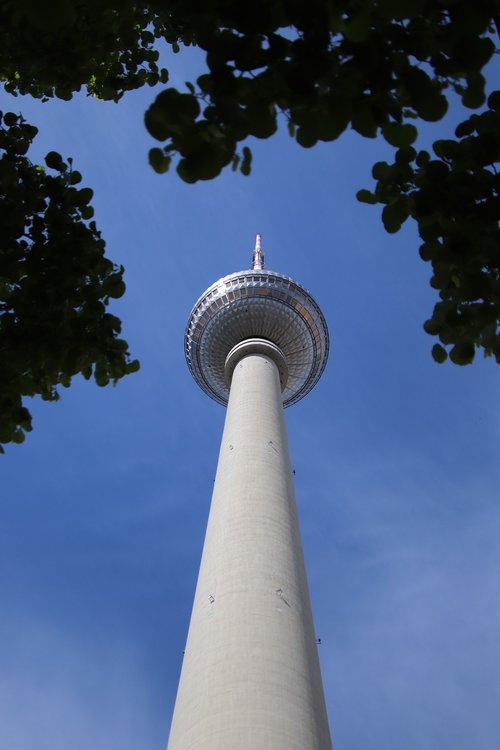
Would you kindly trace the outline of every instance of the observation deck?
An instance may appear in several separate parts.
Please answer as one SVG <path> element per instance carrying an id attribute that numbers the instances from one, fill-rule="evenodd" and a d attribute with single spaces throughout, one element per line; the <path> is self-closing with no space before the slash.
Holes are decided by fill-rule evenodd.
<path id="1" fill-rule="evenodd" d="M 285 360 L 288 374 L 282 393 L 283 405 L 288 406 L 303 398 L 317 383 L 325 367 L 329 350 L 329 336 L 326 321 L 318 305 L 307 290 L 288 276 L 264 268 L 264 259 L 260 244 L 260 235 L 257 235 L 252 268 L 225 276 L 213 284 L 203 293 L 194 306 L 188 320 L 184 340 L 186 360 L 191 373 L 202 390 L 219 403 L 228 404 L 229 386 L 226 381 L 225 372 L 226 358 L 236 345 L 249 339 L 264 339 L 279 348 Z"/>

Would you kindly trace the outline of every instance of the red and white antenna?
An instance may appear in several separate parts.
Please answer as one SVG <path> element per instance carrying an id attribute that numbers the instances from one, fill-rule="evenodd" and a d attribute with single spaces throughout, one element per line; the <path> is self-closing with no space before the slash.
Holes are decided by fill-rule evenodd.
<path id="1" fill-rule="evenodd" d="M 255 248 L 253 252 L 252 261 L 252 270 L 262 270 L 264 267 L 264 254 L 262 250 L 261 243 L 261 234 L 257 232 L 256 237 L 256 241 Z"/>

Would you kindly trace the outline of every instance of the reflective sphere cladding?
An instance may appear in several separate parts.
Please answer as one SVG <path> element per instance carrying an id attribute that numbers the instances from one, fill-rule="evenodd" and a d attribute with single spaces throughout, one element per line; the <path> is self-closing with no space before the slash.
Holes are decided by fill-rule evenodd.
<path id="1" fill-rule="evenodd" d="M 318 305 L 303 287 L 287 276 L 267 270 L 246 270 L 223 277 L 206 290 L 196 303 L 189 317 L 185 335 L 185 355 L 190 370 L 197 383 L 210 397 L 223 404 L 227 404 L 229 391 L 224 379 L 224 364 L 229 351 L 241 341 L 255 337 L 266 339 L 278 346 L 284 354 L 289 372 L 288 380 L 282 395 L 284 406 L 295 403 L 312 389 L 320 377 L 326 364 L 329 348 L 329 337 L 326 322 Z"/>

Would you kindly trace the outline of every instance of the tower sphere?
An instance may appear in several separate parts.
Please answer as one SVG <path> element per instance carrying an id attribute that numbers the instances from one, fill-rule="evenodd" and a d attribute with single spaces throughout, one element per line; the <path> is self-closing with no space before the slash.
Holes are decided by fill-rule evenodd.
<path id="1" fill-rule="evenodd" d="M 225 374 L 226 359 L 235 346 L 249 339 L 262 339 L 278 347 L 285 360 L 287 372 L 282 393 L 283 405 L 288 406 L 298 401 L 312 389 L 319 379 L 326 364 L 329 348 L 329 337 L 326 322 L 320 308 L 306 289 L 288 276 L 264 269 L 264 259 L 260 244 L 260 235 L 257 235 L 256 247 L 253 254 L 252 268 L 225 276 L 213 284 L 203 293 L 194 306 L 189 317 L 185 334 L 185 355 L 191 373 L 198 384 L 210 397 L 222 404 L 227 404 L 230 389 Z"/>

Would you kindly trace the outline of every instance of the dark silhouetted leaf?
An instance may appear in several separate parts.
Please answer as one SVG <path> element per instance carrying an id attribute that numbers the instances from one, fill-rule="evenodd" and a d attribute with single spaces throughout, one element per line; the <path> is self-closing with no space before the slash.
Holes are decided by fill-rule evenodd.
<path id="1" fill-rule="evenodd" d="M 439 363 L 443 363 L 448 357 L 446 350 L 439 344 L 435 344 L 432 348 L 432 355 L 435 361 Z"/>

